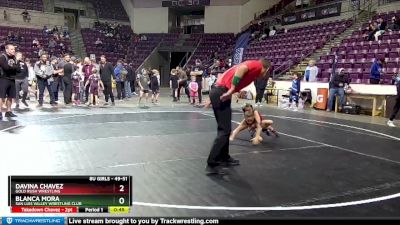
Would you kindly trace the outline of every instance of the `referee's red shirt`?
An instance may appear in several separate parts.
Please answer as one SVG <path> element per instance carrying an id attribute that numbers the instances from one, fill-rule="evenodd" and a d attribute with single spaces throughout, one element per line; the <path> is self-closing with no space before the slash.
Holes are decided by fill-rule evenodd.
<path id="1" fill-rule="evenodd" d="M 228 89 L 230 89 L 232 85 L 232 81 L 236 71 L 238 67 L 242 65 L 246 65 L 248 68 L 248 72 L 245 74 L 236 87 L 235 92 L 239 92 L 239 91 L 247 86 L 257 79 L 261 74 L 262 69 L 263 67 L 262 63 L 258 60 L 250 60 L 234 66 L 226 71 L 221 75 L 219 77 L 216 83 L 217 85 L 218 86 L 225 87 Z"/>

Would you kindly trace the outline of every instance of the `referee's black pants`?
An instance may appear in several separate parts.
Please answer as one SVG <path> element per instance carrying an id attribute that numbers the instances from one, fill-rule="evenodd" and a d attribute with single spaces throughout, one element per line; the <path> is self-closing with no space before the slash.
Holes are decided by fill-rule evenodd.
<path id="1" fill-rule="evenodd" d="M 217 136 L 215 139 L 208 158 L 207 164 L 212 167 L 219 165 L 221 161 L 225 161 L 230 158 L 229 151 L 229 138 L 231 131 L 231 122 L 232 114 L 231 103 L 231 99 L 227 100 L 223 102 L 220 99 L 221 96 L 229 90 L 223 87 L 213 87 L 210 92 L 210 98 L 216 120 L 218 125 L 217 132 Z"/>

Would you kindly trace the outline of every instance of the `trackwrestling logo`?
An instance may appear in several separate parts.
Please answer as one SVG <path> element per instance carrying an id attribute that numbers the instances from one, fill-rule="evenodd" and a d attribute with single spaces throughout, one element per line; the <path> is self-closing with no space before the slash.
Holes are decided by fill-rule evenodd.
<path id="1" fill-rule="evenodd" d="M 7 224 L 12 224 L 13 220 L 12 218 L 8 217 L 6 220 Z"/>

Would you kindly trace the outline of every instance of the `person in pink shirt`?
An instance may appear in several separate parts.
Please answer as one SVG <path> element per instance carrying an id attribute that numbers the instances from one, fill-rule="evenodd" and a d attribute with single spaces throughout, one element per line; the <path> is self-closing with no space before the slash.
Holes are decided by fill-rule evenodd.
<path id="1" fill-rule="evenodd" d="M 198 98 L 198 89 L 199 87 L 197 82 L 196 81 L 196 76 L 192 75 L 194 76 L 191 76 L 191 81 L 188 86 L 189 88 L 190 93 L 191 103 L 192 104 L 194 105 L 196 102 L 196 98 Z M 200 102 L 197 103 L 200 104 Z"/>

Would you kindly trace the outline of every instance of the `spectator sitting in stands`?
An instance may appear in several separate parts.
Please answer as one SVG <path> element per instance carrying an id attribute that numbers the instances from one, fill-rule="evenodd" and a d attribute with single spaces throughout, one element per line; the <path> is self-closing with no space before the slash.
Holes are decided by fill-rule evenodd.
<path id="1" fill-rule="evenodd" d="M 114 50 L 115 50 L 113 45 L 110 43 L 108 43 L 106 51 L 109 52 L 114 52 Z"/>
<path id="2" fill-rule="evenodd" d="M 7 40 L 10 42 L 14 42 L 15 41 L 15 37 L 12 31 L 9 31 L 7 36 Z"/>
<path id="3" fill-rule="evenodd" d="M 57 44 L 55 40 L 54 39 L 50 39 L 48 45 L 48 46 L 50 49 L 54 49 L 55 48 Z"/>
<path id="4" fill-rule="evenodd" d="M 377 24 L 375 21 L 374 23 L 370 23 L 368 28 L 367 31 L 367 36 L 366 34 L 367 41 L 372 41 L 375 34 L 378 31 Z"/>
<path id="5" fill-rule="evenodd" d="M 30 22 L 30 16 L 29 12 L 25 9 L 21 14 L 23 18 L 23 21 L 26 22 Z"/>
<path id="6" fill-rule="evenodd" d="M 56 33 L 60 32 L 59 31 L 57 26 L 53 26 L 55 27 L 52 29 L 53 34 L 54 33 L 58 32 Z"/>
<path id="7" fill-rule="evenodd" d="M 40 48 L 38 52 L 38 57 L 39 57 L 45 53 L 44 47 L 42 46 L 40 46 Z"/>
<path id="8" fill-rule="evenodd" d="M 384 34 L 387 24 L 386 21 L 383 20 L 383 18 L 378 18 L 377 23 L 378 23 L 377 30 L 374 35 L 375 39 L 375 41 L 378 41 L 379 39 L 379 35 L 380 37 L 383 33 Z"/>
<path id="9" fill-rule="evenodd" d="M 147 36 L 146 35 L 142 35 L 140 39 L 142 41 L 147 41 Z"/>
<path id="10" fill-rule="evenodd" d="M 32 43 L 32 47 L 35 48 L 37 48 L 40 44 L 38 39 L 36 38 L 34 39 L 33 39 Z"/>
<path id="11" fill-rule="evenodd" d="M 70 38 L 69 33 L 66 29 L 64 32 L 63 30 L 63 38 L 68 39 Z"/>
<path id="12" fill-rule="evenodd" d="M 43 35 L 44 34 L 48 34 L 48 29 L 46 25 L 45 25 L 42 30 Z"/>
<path id="13" fill-rule="evenodd" d="M 3 13 L 4 15 L 4 20 L 7 21 L 8 16 L 6 11 L 5 9 Z"/>
<path id="14" fill-rule="evenodd" d="M 23 41 L 23 37 L 18 33 L 20 32 L 16 32 L 15 37 L 15 41 L 18 42 L 22 42 Z"/>
<path id="15" fill-rule="evenodd" d="M 265 26 L 263 32 L 262 36 L 259 38 L 259 41 L 264 40 L 264 39 L 269 37 L 270 30 L 268 26 Z"/>
<path id="16" fill-rule="evenodd" d="M 103 45 L 103 42 L 99 39 L 101 38 L 97 38 L 96 42 L 95 40 L 95 45 L 98 47 Z"/>
<path id="17" fill-rule="evenodd" d="M 395 17 L 392 17 L 392 24 L 389 25 L 388 30 L 391 31 L 399 31 L 400 29 L 400 20 L 397 16 L 393 16 Z"/>
<path id="18" fill-rule="evenodd" d="M 53 38 L 58 41 L 60 40 L 60 34 L 57 32 L 53 32 Z"/>
<path id="19" fill-rule="evenodd" d="M 118 44 L 118 50 L 121 52 L 125 51 L 124 50 L 124 46 L 122 44 Z"/>
<path id="20" fill-rule="evenodd" d="M 269 37 L 274 36 L 275 35 L 277 31 L 275 26 L 273 26 L 269 33 Z"/>

